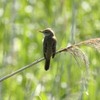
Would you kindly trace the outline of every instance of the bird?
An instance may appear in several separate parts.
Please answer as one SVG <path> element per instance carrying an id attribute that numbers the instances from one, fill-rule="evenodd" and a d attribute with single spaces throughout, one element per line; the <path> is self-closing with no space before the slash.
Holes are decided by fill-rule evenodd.
<path id="1" fill-rule="evenodd" d="M 54 32 L 51 28 L 47 28 L 44 30 L 38 32 L 43 33 L 44 37 L 43 44 L 43 52 L 45 60 L 45 67 L 44 67 L 46 71 L 49 70 L 50 65 L 50 61 L 51 57 L 54 58 L 55 57 L 56 49 L 57 40 Z"/>

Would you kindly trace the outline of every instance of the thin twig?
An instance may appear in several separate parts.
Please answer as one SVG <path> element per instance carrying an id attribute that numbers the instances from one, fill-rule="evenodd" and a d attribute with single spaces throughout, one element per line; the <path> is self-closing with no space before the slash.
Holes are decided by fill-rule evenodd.
<path id="1" fill-rule="evenodd" d="M 76 48 L 78 46 L 82 44 L 86 44 L 93 45 L 93 48 L 97 49 L 100 53 L 100 48 L 99 50 L 100 44 L 100 38 L 94 38 L 96 39 L 92 39 L 81 42 L 70 46 L 62 49 L 56 52 L 56 54 L 60 53 L 61 52 L 71 50 L 72 48 Z M 0 79 L 0 83 L 1 82 L 14 75 L 32 66 L 33 65 L 34 65 L 44 60 L 46 58 L 42 58 L 38 60 L 20 69 L 8 75 L 7 75 Z M 84 57 L 83 56 L 83 58 L 84 58 Z M 84 59 L 84 61 L 85 61 L 85 60 Z"/>
<path id="2" fill-rule="evenodd" d="M 46 58 L 42 58 L 38 60 L 22 68 L 10 74 L 5 76 L 6 77 L 1 78 L 0 81 L 1 82 L 10 77 L 26 69 L 32 66 L 33 65 L 34 65 L 41 61 L 45 59 Z"/>
<path id="3" fill-rule="evenodd" d="M 34 65 L 44 60 L 46 58 L 42 58 L 38 60 L 26 66 L 25 66 L 22 68 L 8 75 L 7 75 L 0 79 L 0 83 L 1 82 L 14 75 L 30 67 L 33 65 Z M 64 50 L 62 49 L 58 51 L 57 50 L 56 54 L 62 52 Z"/>

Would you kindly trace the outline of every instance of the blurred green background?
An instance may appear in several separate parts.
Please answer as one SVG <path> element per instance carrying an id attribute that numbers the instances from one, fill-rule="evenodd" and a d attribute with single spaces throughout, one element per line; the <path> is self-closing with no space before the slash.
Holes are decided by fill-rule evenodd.
<path id="1" fill-rule="evenodd" d="M 0 78 L 1 78 L 27 65 L 43 57 L 42 48 L 42 43 L 43 35 L 37 31 L 39 31 L 49 27 L 53 29 L 56 35 L 58 41 L 57 44 L 57 50 L 58 50 L 72 44 L 80 42 L 86 40 L 99 37 L 100 35 L 100 0 L 0 0 Z M 51 65 L 50 70 L 46 72 L 44 69 L 44 61 L 41 62 L 17 74 L 10 78 L 9 78 L 2 82 L 0 82 L 0 100 L 100 100 L 100 55 L 97 51 L 85 46 L 81 46 L 81 49 L 85 52 L 89 59 L 90 65 L 88 72 L 85 66 L 82 63 L 80 68 L 74 58 L 70 54 L 65 52 L 63 53 L 57 54 L 55 58 L 51 61 Z"/>

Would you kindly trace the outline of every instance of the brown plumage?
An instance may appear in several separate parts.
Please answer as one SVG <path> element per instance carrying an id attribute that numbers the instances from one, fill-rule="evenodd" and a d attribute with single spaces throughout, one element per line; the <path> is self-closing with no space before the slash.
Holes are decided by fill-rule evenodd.
<path id="1" fill-rule="evenodd" d="M 56 43 L 57 41 L 54 33 L 53 30 L 52 30 L 49 28 L 46 29 L 42 31 L 38 31 L 42 33 L 43 33 L 45 37 L 44 36 L 43 47 L 43 53 L 46 60 L 45 63 L 45 70 L 48 70 L 50 66 L 50 61 L 51 55 L 53 59 L 54 58 L 56 50 Z"/>

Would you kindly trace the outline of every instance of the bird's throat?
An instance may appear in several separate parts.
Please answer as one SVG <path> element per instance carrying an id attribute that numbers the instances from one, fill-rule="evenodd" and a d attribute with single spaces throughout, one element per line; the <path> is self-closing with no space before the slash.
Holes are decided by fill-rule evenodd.
<path id="1" fill-rule="evenodd" d="M 51 34 L 44 34 L 44 36 L 49 36 Z"/>

